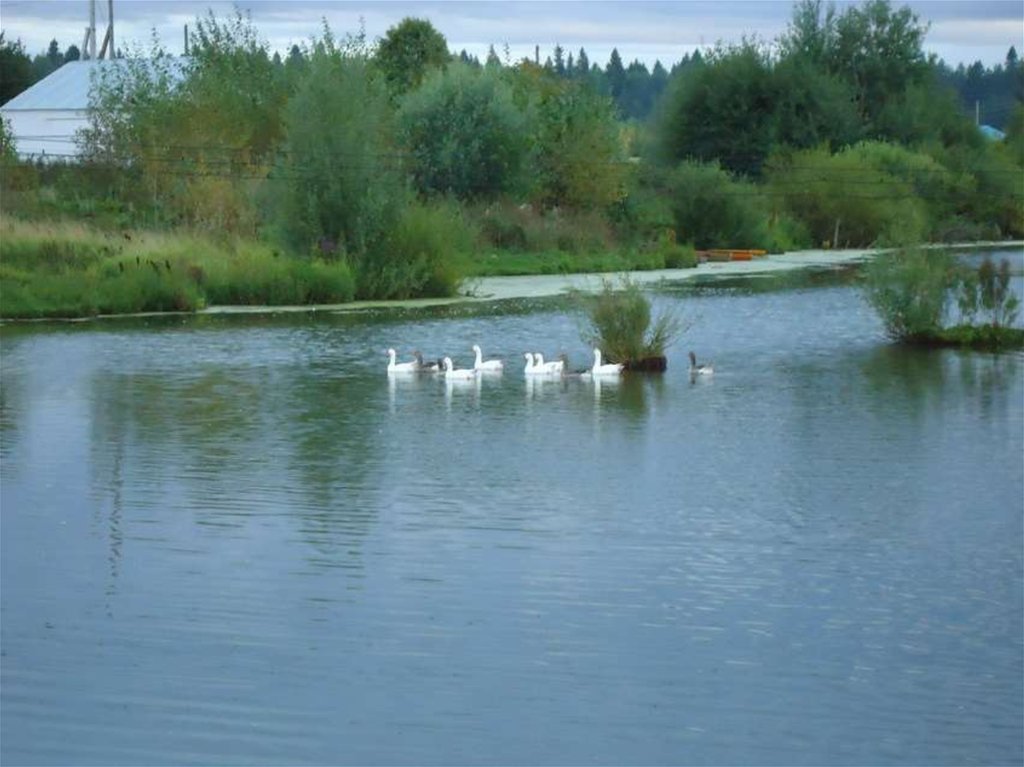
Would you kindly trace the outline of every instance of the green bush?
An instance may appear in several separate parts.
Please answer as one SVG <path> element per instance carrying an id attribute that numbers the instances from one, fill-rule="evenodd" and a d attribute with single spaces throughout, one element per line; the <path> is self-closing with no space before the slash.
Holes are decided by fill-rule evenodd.
<path id="1" fill-rule="evenodd" d="M 977 224 L 985 235 L 993 239 L 1024 237 L 1024 185 L 1021 181 L 1024 169 L 1015 159 L 1011 147 L 986 142 L 978 146 L 935 147 L 931 150 L 937 159 L 962 181 L 955 211 L 955 215 Z"/>
<path id="2" fill-rule="evenodd" d="M 666 230 L 674 229 L 675 222 L 668 196 L 658 191 L 666 186 L 663 180 L 665 173 L 658 173 L 653 166 L 644 161 L 634 165 L 634 172 L 631 176 L 627 194 L 609 209 L 609 218 L 621 240 L 640 247 L 659 241 Z"/>
<path id="3" fill-rule="evenodd" d="M 584 309 L 587 325 L 582 332 L 583 339 L 587 344 L 599 348 L 610 361 L 623 363 L 661 356 L 683 329 L 677 317 L 670 313 L 664 313 L 652 321 L 650 303 L 637 284 L 624 278 L 619 287 L 605 280 L 601 293 L 594 295 L 576 294 Z"/>
<path id="4" fill-rule="evenodd" d="M 948 254 L 913 249 L 880 255 L 871 261 L 865 269 L 865 288 L 867 301 L 875 309 L 883 323 L 887 334 L 895 340 L 912 340 L 936 335 L 943 327 L 951 292 L 955 286 L 957 277 L 954 263 Z"/>
<path id="5" fill-rule="evenodd" d="M 753 184 L 736 180 L 718 165 L 693 162 L 683 162 L 666 176 L 661 192 L 668 199 L 673 218 L 677 242 L 692 242 L 698 249 L 717 248 L 766 248 L 770 238 L 767 209 L 760 193 Z"/>
<path id="6" fill-rule="evenodd" d="M 756 176 L 772 147 L 775 130 L 774 113 L 777 95 L 767 47 L 745 41 L 739 45 L 731 47 L 720 46 L 709 53 L 703 65 L 684 68 L 671 82 L 663 99 L 656 130 L 661 158 L 670 165 L 691 158 L 707 162 L 716 161 L 729 171 Z"/>
<path id="7" fill-rule="evenodd" d="M 581 254 L 610 251 L 615 247 L 613 233 L 604 216 L 599 211 L 581 211 L 552 209 L 544 211 L 525 204 L 521 205 L 505 200 L 480 207 L 470 208 L 470 215 L 476 222 L 482 242 L 486 246 L 519 252 L 546 253 L 557 251 L 573 254 Z"/>
<path id="8" fill-rule="evenodd" d="M 423 194 L 451 194 L 461 199 L 491 199 L 522 186 L 528 147 L 526 116 L 514 103 L 512 90 L 500 72 L 489 68 L 475 69 L 467 65 L 453 64 L 429 75 L 421 87 L 409 93 L 402 102 L 397 118 L 399 138 L 411 157 L 411 174 L 416 188 Z"/>
<path id="9" fill-rule="evenodd" d="M 376 255 L 375 282 L 366 287 L 375 295 L 385 298 L 406 298 L 422 296 L 441 296 L 454 295 L 465 271 L 464 262 L 474 247 L 477 236 L 475 229 L 466 220 L 460 208 L 454 203 L 441 201 L 430 203 L 414 203 L 405 209 L 390 236 Z"/>
<path id="10" fill-rule="evenodd" d="M 666 230 L 653 250 L 661 264 L 651 268 L 667 268 L 671 269 L 688 268 L 693 268 L 697 266 L 698 260 L 696 252 L 692 245 L 685 245 L 675 242 L 675 234 L 673 230 Z"/>
<path id="11" fill-rule="evenodd" d="M 369 298 L 386 296 L 376 291 L 393 280 L 380 271 L 392 268 L 394 263 L 380 257 L 410 198 L 395 152 L 392 127 L 393 111 L 383 76 L 369 61 L 367 47 L 360 37 L 337 43 L 326 28 L 322 38 L 314 42 L 307 68 L 285 110 L 286 150 L 271 178 L 276 196 L 275 221 L 293 252 L 346 260 L 357 279 L 357 295 Z"/>
<path id="12" fill-rule="evenodd" d="M 862 247 L 877 244 L 908 244 L 925 241 L 930 227 L 929 209 L 918 185 L 945 195 L 947 180 L 941 167 L 926 157 L 883 144 L 871 143 L 851 148 L 834 155 L 824 148 L 797 152 L 785 158 L 775 158 L 767 165 L 766 174 L 769 194 L 783 201 L 787 212 L 806 226 L 814 243 L 836 247 Z"/>
<path id="13" fill-rule="evenodd" d="M 197 286 L 185 277 L 165 273 L 162 266 L 159 273 L 147 264 L 140 268 L 126 269 L 123 274 L 110 275 L 93 268 L 86 271 L 68 271 L 57 273 L 27 273 L 15 274 L 7 270 L 0 271 L 0 282 L 3 286 L 3 297 L 0 314 L 8 318 L 73 317 L 144 312 L 191 311 L 201 307 L 203 301 Z"/>

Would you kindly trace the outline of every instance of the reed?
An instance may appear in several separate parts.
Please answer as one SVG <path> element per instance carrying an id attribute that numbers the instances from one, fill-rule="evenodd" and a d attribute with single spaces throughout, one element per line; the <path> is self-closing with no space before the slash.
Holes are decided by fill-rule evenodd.
<path id="1" fill-rule="evenodd" d="M 666 349 L 687 327 L 674 313 L 665 312 L 656 317 L 652 316 L 650 302 L 637 284 L 626 277 L 618 285 L 606 280 L 600 293 L 592 295 L 576 294 L 584 309 L 587 322 L 581 334 L 585 342 L 600 349 L 610 361 L 630 364 L 653 358 L 664 357 Z"/>
<path id="2" fill-rule="evenodd" d="M 291 257 L 259 242 L 234 239 L 215 239 L 194 234 L 144 231 L 102 232 L 77 222 L 30 222 L 4 216 L 0 221 L 0 316 L 10 318 L 76 317 L 158 311 L 193 311 L 210 304 L 270 305 L 345 302 L 353 299 L 355 282 L 348 265 L 341 261 L 328 262 Z"/>

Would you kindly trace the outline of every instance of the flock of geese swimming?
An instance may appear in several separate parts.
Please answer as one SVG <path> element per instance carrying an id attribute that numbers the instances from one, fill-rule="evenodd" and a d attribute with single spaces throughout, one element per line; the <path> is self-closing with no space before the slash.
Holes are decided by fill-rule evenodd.
<path id="1" fill-rule="evenodd" d="M 425 361 L 419 350 L 413 353 L 414 360 L 406 362 L 397 362 L 397 351 L 390 347 L 387 352 L 389 359 L 387 370 L 388 375 L 415 374 L 439 374 L 450 380 L 472 380 L 482 374 L 502 373 L 505 365 L 500 359 L 484 360 L 481 347 L 475 343 L 472 347 L 475 357 L 473 368 L 455 368 L 451 357 L 446 356 L 436 361 Z M 601 349 L 593 348 L 594 361 L 591 367 L 575 371 L 569 371 L 564 354 L 556 361 L 545 361 L 542 352 L 524 352 L 525 362 L 524 376 L 556 376 L 599 377 L 621 376 L 625 366 L 618 363 L 603 363 Z M 712 364 L 698 364 L 692 350 L 689 354 L 691 377 L 712 375 L 714 371 Z"/>

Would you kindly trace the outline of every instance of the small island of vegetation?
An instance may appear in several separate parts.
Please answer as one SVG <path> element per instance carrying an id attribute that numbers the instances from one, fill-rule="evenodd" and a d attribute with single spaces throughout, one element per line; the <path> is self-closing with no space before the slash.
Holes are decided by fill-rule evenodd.
<path id="1" fill-rule="evenodd" d="M 643 372 L 664 372 L 667 368 L 666 350 L 686 328 L 680 318 L 667 311 L 653 317 L 650 302 L 636 283 L 624 277 L 619 284 L 604 280 L 601 292 L 594 294 L 575 293 L 575 299 L 585 315 L 585 325 L 580 335 L 587 345 L 601 350 L 610 363 L 622 363 L 624 371 Z"/>
<path id="2" fill-rule="evenodd" d="M 997 266 L 988 255 L 976 268 L 958 262 L 947 253 L 926 251 L 922 249 L 901 249 L 875 258 L 865 269 L 865 288 L 867 299 L 883 321 L 887 334 L 898 342 L 921 346 L 960 347 L 994 351 L 1024 348 L 1024 328 L 1014 326 L 1021 300 L 1010 290 L 1010 264 L 1005 258 Z M 951 307 L 955 304 L 957 311 L 954 324 L 950 324 Z"/>

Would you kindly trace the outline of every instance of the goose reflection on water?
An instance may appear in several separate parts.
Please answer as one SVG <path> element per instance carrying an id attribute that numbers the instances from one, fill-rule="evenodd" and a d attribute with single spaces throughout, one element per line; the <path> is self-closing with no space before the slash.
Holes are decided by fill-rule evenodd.
<path id="1" fill-rule="evenodd" d="M 483 379 L 481 375 L 476 375 L 468 378 L 464 377 L 459 377 L 455 378 L 446 376 L 444 386 L 444 393 L 446 409 L 450 410 L 452 403 L 454 397 L 470 395 L 478 404 L 482 390 L 482 383 Z"/>

